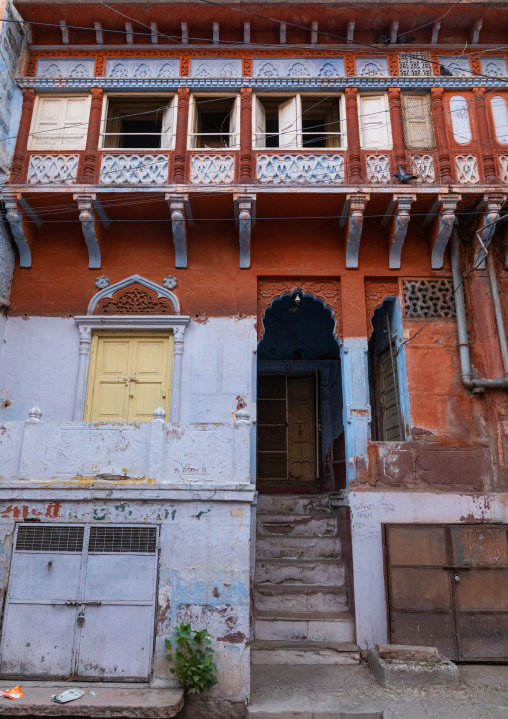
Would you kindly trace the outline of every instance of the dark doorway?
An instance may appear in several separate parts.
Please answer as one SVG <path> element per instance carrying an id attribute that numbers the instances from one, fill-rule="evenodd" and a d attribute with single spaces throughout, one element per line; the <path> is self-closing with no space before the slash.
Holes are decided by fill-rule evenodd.
<path id="1" fill-rule="evenodd" d="M 339 346 L 334 334 L 334 318 L 321 302 L 298 290 L 276 301 L 264 316 L 265 333 L 258 349 L 258 422 L 257 465 L 258 489 L 262 492 L 318 492 L 340 487 L 345 474 L 342 407 L 342 390 Z"/>

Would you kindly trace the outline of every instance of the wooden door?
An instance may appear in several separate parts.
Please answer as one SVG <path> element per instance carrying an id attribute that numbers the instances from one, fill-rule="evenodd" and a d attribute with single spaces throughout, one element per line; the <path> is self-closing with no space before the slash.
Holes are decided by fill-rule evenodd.
<path id="1" fill-rule="evenodd" d="M 436 646 L 448 658 L 463 661 L 506 661 L 508 657 L 508 525 L 385 525 L 385 539 L 391 643 Z"/>
<path id="2" fill-rule="evenodd" d="M 395 350 L 389 348 L 380 354 L 377 363 L 377 379 L 379 403 L 381 439 L 384 441 L 394 441 L 402 439 L 400 424 L 399 391 L 398 371 L 396 359 L 394 355 Z"/>
<path id="3" fill-rule="evenodd" d="M 169 413 L 170 386 L 172 347 L 172 336 L 154 335 L 112 335 L 95 335 L 93 339 L 90 360 L 87 397 L 85 411 L 85 421 L 99 421 L 103 422 L 120 421 L 152 421 L 154 410 L 161 406 Z"/>
<path id="4" fill-rule="evenodd" d="M 290 377 L 288 382 L 288 473 L 290 478 L 305 482 L 316 480 L 315 442 L 316 426 L 314 394 L 315 377 Z"/>

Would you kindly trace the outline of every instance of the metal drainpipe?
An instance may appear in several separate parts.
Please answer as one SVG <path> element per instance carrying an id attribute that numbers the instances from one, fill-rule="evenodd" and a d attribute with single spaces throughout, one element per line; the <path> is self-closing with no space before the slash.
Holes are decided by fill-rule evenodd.
<path id="1" fill-rule="evenodd" d="M 477 394 L 482 392 L 486 389 L 508 389 L 508 377 L 496 379 L 473 379 L 469 348 L 469 341 L 466 321 L 465 304 L 459 241 L 457 227 L 455 226 L 452 233 L 451 258 L 458 333 L 461 370 L 461 375 L 464 386 Z M 506 343 L 506 336 L 503 325 L 503 333 L 499 336 L 503 358 L 504 369 L 506 374 L 507 368 L 505 357 L 508 361 L 508 349 Z M 489 270 L 493 295 L 495 297 L 494 287 L 497 291 L 497 279 L 495 275 L 495 268 L 493 268 L 494 284 L 492 284 L 492 276 L 489 263 Z M 500 305 L 499 294 L 497 294 L 497 300 L 501 311 Z M 499 327 L 499 321 L 496 309 L 496 319 Z M 488 254 L 489 260 L 491 259 L 491 253 Z M 496 308 L 496 298 L 493 300 Z M 499 319 L 502 323 L 502 314 Z"/>

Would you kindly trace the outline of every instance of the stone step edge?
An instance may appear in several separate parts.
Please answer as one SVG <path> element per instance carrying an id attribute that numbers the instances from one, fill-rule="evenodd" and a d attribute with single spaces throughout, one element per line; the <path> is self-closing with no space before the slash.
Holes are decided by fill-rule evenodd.
<path id="1" fill-rule="evenodd" d="M 261 610 L 259 609 L 254 611 L 254 620 L 269 621 L 307 622 L 344 622 L 353 623 L 354 619 L 351 613 L 347 611 L 341 612 L 289 612 L 291 611 L 281 612 L 278 610 Z"/>
<path id="2" fill-rule="evenodd" d="M 289 651 L 307 651 L 330 650 L 339 652 L 356 653 L 360 652 L 359 646 L 353 643 L 345 642 L 322 642 L 306 641 L 272 640 L 259 640 L 253 639 L 250 644 L 251 650 L 282 650 L 286 649 Z"/>
<path id="3" fill-rule="evenodd" d="M 268 589 L 275 592 L 288 593 L 290 590 L 293 594 L 313 592 L 316 593 L 322 592 L 323 593 L 344 594 L 347 592 L 347 588 L 343 586 L 333 586 L 295 583 L 291 584 L 255 583 L 255 589 Z"/>
<path id="4" fill-rule="evenodd" d="M 293 541 L 297 540 L 298 541 L 303 540 L 330 539 L 334 538 L 340 541 L 338 534 L 327 534 L 323 535 L 315 534 L 296 534 L 274 533 L 267 534 L 256 534 L 256 539 L 283 538 L 289 539 Z"/>
<path id="5" fill-rule="evenodd" d="M 278 517 L 284 520 L 289 517 L 289 520 L 297 518 L 320 519 L 334 519 L 335 515 L 331 511 L 327 511 L 319 510 L 321 511 L 303 513 L 273 512 L 256 511 L 256 517 L 257 519 L 265 517 L 269 518 L 274 517 Z"/>
<path id="6" fill-rule="evenodd" d="M 310 558 L 294 558 L 278 557 L 274 558 L 266 557 L 256 557 L 255 563 L 257 564 L 263 562 L 269 562 L 281 564 L 286 563 L 298 564 L 302 566 L 306 566 L 310 564 L 317 563 L 331 565 L 335 564 L 338 566 L 343 566 L 344 562 L 340 557 L 334 558 L 327 557 L 321 558 L 322 557 Z"/>

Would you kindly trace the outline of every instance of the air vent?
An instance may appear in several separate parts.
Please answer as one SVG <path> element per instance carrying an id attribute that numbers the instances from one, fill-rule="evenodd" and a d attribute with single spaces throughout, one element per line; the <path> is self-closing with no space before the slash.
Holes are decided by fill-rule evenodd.
<path id="1" fill-rule="evenodd" d="M 66 526 L 20 525 L 18 528 L 16 544 L 16 550 L 21 551 L 48 552 L 81 552 L 83 547 L 84 527 L 78 527 Z"/>
<path id="2" fill-rule="evenodd" d="M 143 527 L 116 527 L 92 526 L 90 532 L 89 549 L 89 553 L 155 553 L 156 549 L 156 529 Z"/>

